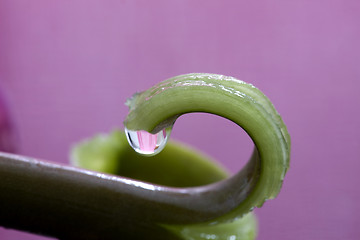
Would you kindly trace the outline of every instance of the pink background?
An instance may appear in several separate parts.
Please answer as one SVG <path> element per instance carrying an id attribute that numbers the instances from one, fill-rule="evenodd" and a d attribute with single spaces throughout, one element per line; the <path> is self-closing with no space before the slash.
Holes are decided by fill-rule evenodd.
<path id="1" fill-rule="evenodd" d="M 99 132 L 106 132 L 116 127 L 121 128 L 128 109 L 122 104 L 131 95 L 169 77 L 190 72 L 208 72 L 230 75 L 252 83 L 262 90 L 272 100 L 288 126 L 293 142 L 291 166 L 278 199 L 266 203 L 263 208 L 256 210 L 260 223 L 259 239 L 326 240 L 360 239 L 359 175 L 360 165 L 360 94 L 360 4 L 359 0 L 247 1 L 157 1 L 120 0 L 96 1 L 88 0 L 60 1 L 38 0 L 29 1 L 13 0 L 1 0 L 0 5 L 0 84 L 7 97 L 17 129 L 20 141 L 18 148 L 20 154 L 66 163 L 70 146 L 75 142 Z M 237 127 L 220 118 L 196 114 L 182 117 L 175 126 L 173 136 L 199 148 L 220 161 L 234 173 L 249 155 L 251 146 L 249 138 Z M 0 239 L 46 239 L 38 236 L 0 229 Z"/>

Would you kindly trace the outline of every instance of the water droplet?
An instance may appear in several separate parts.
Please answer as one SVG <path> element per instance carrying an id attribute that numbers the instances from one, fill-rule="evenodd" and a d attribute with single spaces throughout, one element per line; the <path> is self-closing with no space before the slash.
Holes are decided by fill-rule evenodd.
<path id="1" fill-rule="evenodd" d="M 156 155 L 156 154 L 160 153 L 165 146 L 167 142 L 171 132 L 171 127 L 169 127 L 162 130 L 155 134 L 152 134 L 146 131 L 142 130 L 135 131 L 126 129 L 125 127 L 125 131 L 127 139 L 130 145 L 137 153 L 148 156 Z"/>

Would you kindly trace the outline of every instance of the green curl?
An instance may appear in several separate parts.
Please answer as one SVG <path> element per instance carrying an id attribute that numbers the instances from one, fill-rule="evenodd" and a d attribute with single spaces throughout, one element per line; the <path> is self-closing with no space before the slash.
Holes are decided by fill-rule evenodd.
<path id="1" fill-rule="evenodd" d="M 180 115 L 193 112 L 203 112 L 217 115 L 229 119 L 244 129 L 252 139 L 255 145 L 254 153 L 245 167 L 234 176 L 215 185 L 199 188 L 183 195 L 180 203 L 174 198 L 168 202 L 184 209 L 189 209 L 196 212 L 197 216 L 189 218 L 186 214 L 175 216 L 185 223 L 206 221 L 211 222 L 226 222 L 240 217 L 249 212 L 255 207 L 260 207 L 266 200 L 275 198 L 280 190 L 284 177 L 289 165 L 290 151 L 290 139 L 286 126 L 268 98 L 252 85 L 231 77 L 220 75 L 198 73 L 178 76 L 162 82 L 143 92 L 136 94 L 130 101 L 129 106 L 130 110 L 124 124 L 127 129 L 134 130 L 143 130 L 155 133 L 166 127 L 171 126 Z"/>

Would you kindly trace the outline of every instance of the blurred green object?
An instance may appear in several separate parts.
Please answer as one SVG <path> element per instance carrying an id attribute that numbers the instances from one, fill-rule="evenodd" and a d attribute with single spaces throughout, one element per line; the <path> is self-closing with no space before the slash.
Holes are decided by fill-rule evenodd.
<path id="1" fill-rule="evenodd" d="M 225 179 L 229 175 L 222 167 L 207 156 L 179 142 L 169 141 L 166 148 L 160 153 L 150 158 L 137 154 L 129 145 L 126 139 L 124 132 L 117 130 L 107 134 L 100 134 L 92 138 L 83 141 L 73 147 L 71 153 L 71 161 L 73 165 L 95 171 L 118 175 L 156 184 L 174 187 L 189 187 L 205 185 Z M 222 240 L 235 240 L 239 239 L 250 240 L 255 239 L 257 230 L 256 220 L 253 214 L 249 213 L 243 217 L 232 222 L 219 224 L 211 226 L 204 224 L 192 224 L 179 226 L 171 225 L 158 225 L 171 231 L 177 235 L 182 239 L 189 240 L 215 239 Z"/>

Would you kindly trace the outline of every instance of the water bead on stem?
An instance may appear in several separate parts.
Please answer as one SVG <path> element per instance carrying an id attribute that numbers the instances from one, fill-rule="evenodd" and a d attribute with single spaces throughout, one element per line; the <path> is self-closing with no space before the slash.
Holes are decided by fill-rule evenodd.
<path id="1" fill-rule="evenodd" d="M 130 145 L 136 152 L 145 156 L 152 156 L 157 154 L 161 152 L 165 146 L 167 142 L 171 132 L 171 128 L 169 127 L 159 131 L 158 133 L 154 134 L 152 134 L 146 131 L 142 130 L 135 131 L 129 130 L 125 127 L 125 133 L 128 141 Z"/>

